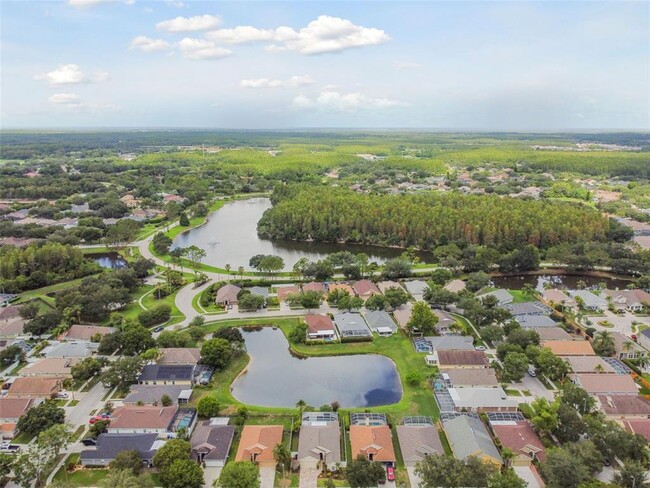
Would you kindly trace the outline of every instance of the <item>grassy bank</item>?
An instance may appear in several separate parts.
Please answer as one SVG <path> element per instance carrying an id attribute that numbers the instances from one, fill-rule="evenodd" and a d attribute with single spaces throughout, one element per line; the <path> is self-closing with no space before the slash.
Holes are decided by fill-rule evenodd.
<path id="1" fill-rule="evenodd" d="M 389 414 L 397 421 L 406 415 L 424 415 L 438 418 L 439 414 L 431 388 L 427 385 L 425 379 L 435 373 L 436 369 L 426 366 L 422 355 L 415 352 L 410 339 L 399 333 L 389 337 L 376 337 L 372 342 L 323 344 L 317 345 L 291 344 L 291 349 L 296 353 L 311 357 L 359 354 L 379 354 L 390 358 L 395 364 L 402 383 L 403 393 L 402 399 L 395 404 L 366 408 L 346 409 L 346 411 L 371 411 Z M 228 412 L 241 405 L 230 393 L 230 385 L 248 363 L 248 356 L 238 358 L 223 371 L 218 373 L 212 383 L 213 387 L 206 389 L 197 389 L 192 401 L 194 404 L 202 396 L 209 394 L 215 396 Z M 224 327 L 252 325 L 264 326 L 277 325 L 287 337 L 300 318 L 250 319 L 236 319 L 212 323 L 205 326 L 206 332 L 213 332 Z M 295 408 L 277 408 L 253 406 L 247 405 L 252 412 L 267 413 L 287 413 L 294 412 Z M 405 381 L 406 375 L 412 372 L 420 374 L 423 380 L 417 385 L 411 385 Z"/>

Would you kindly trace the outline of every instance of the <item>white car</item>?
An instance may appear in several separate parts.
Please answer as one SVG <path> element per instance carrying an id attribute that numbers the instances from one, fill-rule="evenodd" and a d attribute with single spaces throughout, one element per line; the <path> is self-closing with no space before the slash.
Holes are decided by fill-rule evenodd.
<path id="1" fill-rule="evenodd" d="M 488 349 L 484 346 L 480 346 L 482 345 L 478 346 L 475 346 L 475 350 L 480 351 L 485 351 Z"/>

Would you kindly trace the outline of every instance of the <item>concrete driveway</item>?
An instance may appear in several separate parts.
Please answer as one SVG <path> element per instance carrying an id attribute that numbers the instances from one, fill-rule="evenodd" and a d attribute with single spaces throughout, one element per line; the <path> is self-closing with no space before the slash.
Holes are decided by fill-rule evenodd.
<path id="1" fill-rule="evenodd" d="M 275 480 L 275 468 L 271 467 L 260 467 L 260 488 L 274 488 Z"/>
<path id="2" fill-rule="evenodd" d="M 529 397 L 524 397 L 532 401 L 536 398 L 540 397 L 545 398 L 548 400 L 553 400 L 554 396 L 554 392 L 549 390 L 541 383 L 537 377 L 532 377 L 527 374 L 522 378 L 521 382 L 513 383 L 513 385 L 523 390 L 528 390 L 533 395 Z"/>
<path id="3" fill-rule="evenodd" d="M 204 469 L 204 488 L 212 488 L 214 482 L 218 479 L 223 468 L 219 466 L 219 467 L 206 466 Z"/>
<path id="4" fill-rule="evenodd" d="M 320 471 L 318 468 L 310 468 L 300 467 L 299 484 L 299 488 L 317 488 L 317 481 Z"/>
<path id="5" fill-rule="evenodd" d="M 420 486 L 420 480 L 418 476 L 416 475 L 415 471 L 415 467 L 407 467 L 407 472 L 411 488 L 419 488 Z"/>

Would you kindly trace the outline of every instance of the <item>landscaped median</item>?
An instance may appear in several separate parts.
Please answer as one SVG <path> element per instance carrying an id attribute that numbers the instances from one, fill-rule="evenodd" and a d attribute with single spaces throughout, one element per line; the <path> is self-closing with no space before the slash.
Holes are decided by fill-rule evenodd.
<path id="1" fill-rule="evenodd" d="M 403 395 L 400 401 L 394 404 L 367 408 L 345 409 L 347 411 L 371 411 L 389 414 L 396 421 L 407 415 L 423 415 L 438 419 L 439 413 L 431 388 L 425 379 L 436 372 L 435 368 L 427 366 L 421 354 L 416 353 L 410 340 L 401 333 L 388 337 L 375 337 L 372 342 L 338 343 L 311 345 L 290 343 L 291 350 L 295 353 L 309 357 L 350 355 L 355 354 L 378 354 L 390 358 L 395 364 L 402 383 Z M 194 405 L 200 398 L 208 394 L 215 396 L 227 412 L 233 412 L 241 404 L 231 395 L 230 388 L 231 384 L 248 363 L 249 357 L 245 355 L 237 358 L 224 370 L 215 375 L 212 388 L 196 388 L 192 401 Z M 260 326 L 274 326 L 280 327 L 286 338 L 302 318 L 295 317 L 285 318 L 237 319 L 209 323 L 204 326 L 206 333 L 227 327 Z M 288 413 L 296 411 L 292 408 L 266 407 L 247 405 L 252 413 Z M 408 373 L 417 373 L 422 378 L 418 385 L 413 385 L 406 381 Z"/>

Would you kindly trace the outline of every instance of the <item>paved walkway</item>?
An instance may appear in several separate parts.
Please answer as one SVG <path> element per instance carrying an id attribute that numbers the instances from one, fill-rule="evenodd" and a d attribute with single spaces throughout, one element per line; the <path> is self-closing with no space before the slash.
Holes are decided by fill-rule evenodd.
<path id="1" fill-rule="evenodd" d="M 260 484 L 259 488 L 274 488 L 275 480 L 275 467 L 260 467 Z"/>
<path id="2" fill-rule="evenodd" d="M 299 474 L 299 488 L 317 488 L 317 480 L 320 473 L 320 469 L 314 468 L 301 467 Z"/>

